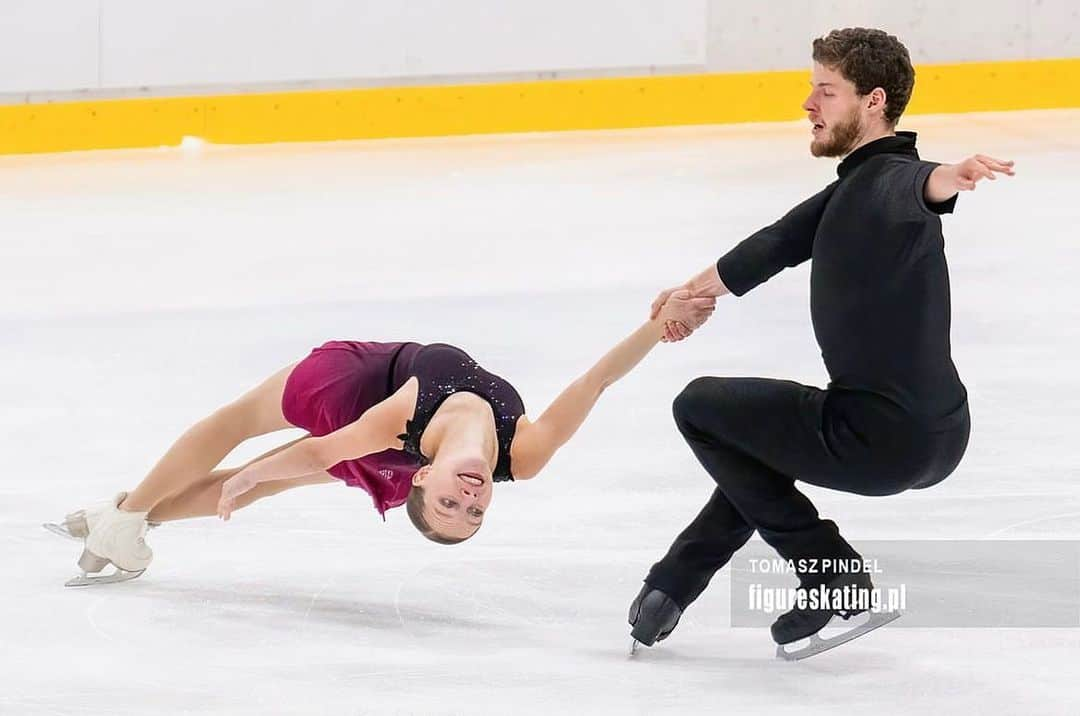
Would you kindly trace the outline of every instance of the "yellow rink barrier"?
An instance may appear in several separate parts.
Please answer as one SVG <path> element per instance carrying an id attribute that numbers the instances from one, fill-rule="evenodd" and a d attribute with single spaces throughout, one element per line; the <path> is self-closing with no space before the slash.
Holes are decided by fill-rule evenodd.
<path id="1" fill-rule="evenodd" d="M 214 143 L 237 144 L 644 127 L 793 120 L 805 115 L 799 107 L 808 90 L 809 72 L 797 71 L 684 75 L 310 91 L 167 98 L 149 98 L 0 105 L 0 154 L 177 145 L 185 135 L 200 137 Z M 971 63 L 918 66 L 915 92 L 907 113 L 914 114 L 1080 107 L 1080 58 L 1066 59 Z"/>

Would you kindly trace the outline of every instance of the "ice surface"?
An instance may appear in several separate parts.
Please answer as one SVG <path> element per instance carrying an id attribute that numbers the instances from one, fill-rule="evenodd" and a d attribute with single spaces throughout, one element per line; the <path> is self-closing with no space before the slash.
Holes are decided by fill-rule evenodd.
<path id="1" fill-rule="evenodd" d="M 781 664 L 766 630 L 729 628 L 727 572 L 721 572 L 668 641 L 629 660 L 626 609 L 646 571 L 705 500 L 711 485 L 673 429 L 669 401 L 695 375 L 764 375 L 823 385 L 825 376 L 807 317 L 808 266 L 789 270 L 741 299 L 726 297 L 708 328 L 685 344 L 662 347 L 604 398 L 585 427 L 537 481 L 500 487 L 487 523 L 474 541 L 449 549 L 420 539 L 399 509 L 381 523 L 367 496 L 337 484 L 306 488 L 257 504 L 225 524 L 209 519 L 168 524 L 150 534 L 157 560 L 139 581 L 92 590 L 65 590 L 79 546 L 44 532 L 39 523 L 135 484 L 183 428 L 328 338 L 456 342 L 517 385 L 532 413 L 642 319 L 655 291 L 687 277 L 831 179 L 834 162 L 809 158 L 804 123 L 241 148 L 217 147 L 0 158 L 0 454 L 0 527 L 6 576 L 0 645 L 0 714 L 612 713 L 855 714 L 1080 714 L 1080 629 L 885 629 L 810 661 Z M 1079 201 L 1080 111 L 911 117 L 924 157 L 948 161 L 979 151 L 1017 160 L 1018 177 L 980 185 L 945 222 L 953 291 L 953 356 L 970 393 L 974 427 L 968 455 L 953 477 L 932 490 L 887 498 L 865 498 L 805 488 L 850 539 L 1075 539 L 1080 533 L 1080 372 Z M 283 432 L 244 445 L 226 462 L 234 464 L 291 437 Z"/>

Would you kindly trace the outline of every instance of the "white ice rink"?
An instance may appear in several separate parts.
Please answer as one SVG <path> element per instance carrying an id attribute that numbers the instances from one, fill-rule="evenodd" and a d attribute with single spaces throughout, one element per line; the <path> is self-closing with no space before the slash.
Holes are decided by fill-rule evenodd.
<path id="1" fill-rule="evenodd" d="M 574 440 L 533 483 L 499 486 L 487 524 L 473 541 L 450 549 L 422 540 L 399 509 L 382 523 L 365 493 L 337 484 L 306 488 L 258 503 L 224 524 L 212 518 L 168 524 L 148 536 L 157 559 L 135 582 L 87 590 L 66 589 L 80 546 L 45 533 L 39 523 L 136 484 L 184 427 L 329 338 L 455 342 L 516 384 L 532 414 L 640 321 L 656 291 L 684 279 L 833 178 L 835 161 L 810 158 L 806 123 L 263 147 L 213 147 L 0 158 L 0 540 L 5 574 L 0 625 L 0 714 L 428 714 L 955 714 L 1080 714 L 1080 629 L 889 628 L 797 665 L 777 661 L 766 629 L 729 628 L 727 570 L 721 572 L 668 641 L 630 660 L 626 612 L 644 574 L 704 502 L 712 485 L 672 426 L 669 402 L 687 381 L 701 374 L 773 376 L 821 385 L 827 380 L 808 320 L 808 265 L 784 272 L 740 299 L 725 296 L 709 326 L 685 344 L 662 346 L 606 396 Z M 870 539 L 1075 539 L 1080 536 L 1080 238 L 1080 110 L 909 118 L 925 158 L 952 162 L 977 151 L 1017 160 L 1017 177 L 979 185 L 944 222 L 952 282 L 954 359 L 970 394 L 974 428 L 968 453 L 956 473 L 934 489 L 884 499 L 804 488 L 855 545 Z M 231 465 L 292 437 L 285 432 L 247 444 L 227 461 Z"/>

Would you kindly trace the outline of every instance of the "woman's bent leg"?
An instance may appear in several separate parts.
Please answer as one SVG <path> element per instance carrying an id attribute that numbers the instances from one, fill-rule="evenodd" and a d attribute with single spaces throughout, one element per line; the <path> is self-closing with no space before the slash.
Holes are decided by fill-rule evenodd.
<path id="1" fill-rule="evenodd" d="M 148 520 L 155 522 L 163 522 L 216 515 L 223 482 L 238 472 L 240 468 L 229 470 L 223 470 L 212 472 L 213 480 L 207 479 L 177 495 L 166 499 L 149 512 Z M 238 498 L 236 509 L 240 509 L 249 505 L 259 499 L 301 486 L 334 482 L 341 482 L 327 473 L 320 472 L 296 478 L 263 483 Z"/>
<path id="2" fill-rule="evenodd" d="M 195 424 L 181 435 L 140 484 L 129 494 L 120 507 L 123 511 L 142 512 L 150 511 L 168 497 L 184 491 L 208 475 L 234 448 L 248 438 L 291 427 L 282 413 L 281 404 L 285 383 L 295 364 L 278 372 L 252 390 Z"/>
<path id="3" fill-rule="evenodd" d="M 242 467 L 216 470 L 179 492 L 160 501 L 150 512 L 147 519 L 154 522 L 162 522 L 216 515 L 222 484 L 250 464 L 281 451 L 307 438 L 305 437 L 278 447 L 256 458 Z M 237 510 L 259 499 L 301 486 L 339 481 L 324 471 L 291 479 L 263 482 L 237 499 Z"/>

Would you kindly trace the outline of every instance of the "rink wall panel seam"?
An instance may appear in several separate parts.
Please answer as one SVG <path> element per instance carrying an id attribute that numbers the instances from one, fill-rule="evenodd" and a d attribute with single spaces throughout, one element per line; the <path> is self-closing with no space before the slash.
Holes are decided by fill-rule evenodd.
<path id="1" fill-rule="evenodd" d="M 189 97 L 122 99 L 0 106 L 0 154 L 148 147 L 179 144 L 184 136 L 195 136 L 220 145 L 605 129 L 779 121 L 802 118 L 800 106 L 808 87 L 808 72 L 801 71 L 707 74 L 308 91 Z M 928 114 L 1080 107 L 1080 58 L 1069 59 L 918 65 L 916 89 L 907 114 Z"/>

